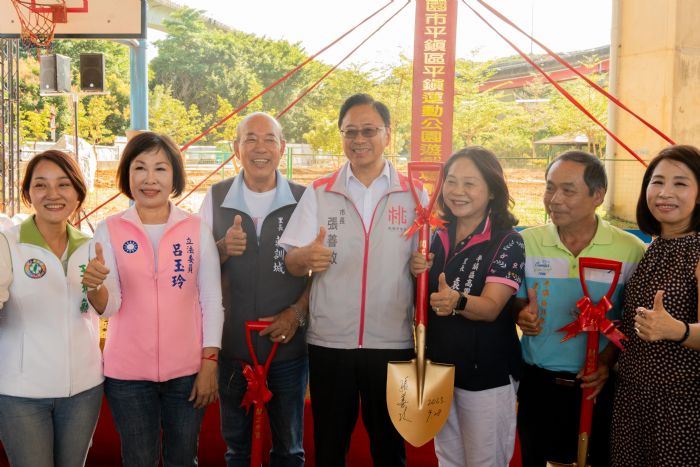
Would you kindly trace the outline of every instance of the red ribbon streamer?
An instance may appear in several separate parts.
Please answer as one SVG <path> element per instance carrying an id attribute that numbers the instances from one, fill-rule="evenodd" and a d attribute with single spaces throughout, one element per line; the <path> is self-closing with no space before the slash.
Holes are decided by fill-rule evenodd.
<path id="1" fill-rule="evenodd" d="M 255 370 L 250 364 L 243 364 L 243 375 L 247 382 L 247 388 L 242 400 L 240 407 L 245 407 L 247 413 L 249 412 L 250 408 L 253 404 L 267 403 L 272 397 L 271 391 L 267 388 L 265 371 L 263 367 L 259 367 Z"/>
<path id="2" fill-rule="evenodd" d="M 592 87 L 611 101 L 634 117 L 639 121 L 665 140 L 670 144 L 676 144 L 675 141 L 666 135 L 660 130 L 633 111 L 604 89 L 581 73 L 564 59 L 532 36 L 523 30 L 502 14 L 483 0 L 476 0 L 482 5 L 504 22 L 525 36 L 539 46 L 553 58 L 558 62 L 574 73 Z"/>
<path id="3" fill-rule="evenodd" d="M 409 238 L 424 226 L 428 224 L 434 228 L 445 228 L 445 221 L 431 214 L 432 211 L 419 205 L 416 208 L 416 217 L 413 224 L 401 235 Z"/>
<path id="4" fill-rule="evenodd" d="M 568 334 L 561 339 L 561 343 L 583 332 L 601 332 L 614 344 L 623 351 L 625 346 L 622 341 L 628 339 L 624 334 L 620 332 L 612 321 L 606 318 L 606 314 L 613 307 L 607 296 L 604 296 L 598 304 L 594 305 L 589 297 L 586 296 L 577 301 L 576 305 L 580 312 L 578 318 L 574 321 L 559 329 L 558 332 L 565 332 Z"/>
<path id="5" fill-rule="evenodd" d="M 358 28 L 392 4 L 394 0 L 389 0 L 386 4 L 382 6 L 349 30 L 298 65 L 273 83 L 213 125 L 206 129 L 199 135 L 188 142 L 179 149 L 184 153 L 190 146 L 197 142 L 245 108 L 250 104 L 281 83 L 285 81 L 299 70 L 328 49 L 336 44 Z M 100 209 L 121 195 L 121 193 L 117 193 L 106 201 L 78 220 L 79 223 L 88 218 Z M 233 153 L 229 158 L 204 179 L 206 180 L 212 176 L 234 157 Z M 205 182 L 203 181 L 177 202 L 177 206 L 202 184 Z M 397 15 L 395 13 L 390 19 Z M 386 24 L 386 21 L 380 28 Z M 402 7 L 399 11 L 404 10 Z"/>
<path id="6" fill-rule="evenodd" d="M 645 167 L 648 165 L 641 157 L 608 128 L 604 125 L 587 109 L 567 91 L 560 85 L 546 72 L 539 66 L 526 54 L 511 41 L 495 28 L 495 27 L 464 0 L 462 1 L 467 7 L 492 30 L 515 50 L 519 55 L 537 71 L 570 102 L 613 139 L 630 154 L 634 157 Z"/>

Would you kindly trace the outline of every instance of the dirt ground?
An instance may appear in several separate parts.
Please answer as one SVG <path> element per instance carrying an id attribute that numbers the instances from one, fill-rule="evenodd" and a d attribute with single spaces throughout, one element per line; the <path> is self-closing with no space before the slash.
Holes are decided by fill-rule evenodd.
<path id="1" fill-rule="evenodd" d="M 511 195 L 515 201 L 515 214 L 520 220 L 520 225 L 536 225 L 544 222 L 544 212 L 542 208 L 541 197 L 544 189 L 543 170 L 537 167 L 533 168 L 511 168 L 506 167 L 505 171 Z M 116 165 L 100 163 L 96 174 L 95 191 L 89 194 L 85 204 L 85 211 L 89 212 L 117 193 L 115 177 Z M 224 178 L 235 174 L 236 169 L 229 165 L 219 172 L 213 175 L 198 188 L 181 202 L 180 206 L 189 211 L 194 212 L 198 211 L 208 187 Z M 332 163 L 308 167 L 293 167 L 292 179 L 304 185 L 333 171 L 335 167 Z M 205 179 L 217 167 L 214 165 L 187 165 L 188 186 L 183 197 L 189 193 L 195 185 Z M 109 215 L 124 209 L 128 207 L 128 199 L 120 195 L 88 218 L 93 225 Z M 405 171 L 405 167 L 399 166 L 399 170 Z M 283 173 L 285 165 L 281 165 Z"/>

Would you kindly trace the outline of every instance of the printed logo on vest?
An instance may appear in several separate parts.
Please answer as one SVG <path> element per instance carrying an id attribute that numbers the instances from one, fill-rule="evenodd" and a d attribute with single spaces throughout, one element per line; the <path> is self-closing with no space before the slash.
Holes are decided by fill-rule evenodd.
<path id="1" fill-rule="evenodd" d="M 138 249 L 139 248 L 137 242 L 133 240 L 127 240 L 123 245 L 123 251 L 128 254 L 130 254 L 135 253 Z"/>
<path id="2" fill-rule="evenodd" d="M 30 278 L 34 279 L 38 279 L 42 277 L 46 274 L 46 266 L 41 260 L 34 258 L 27 260 L 24 266 L 24 271 L 26 275 Z"/>
<path id="3" fill-rule="evenodd" d="M 403 206 L 392 206 L 388 211 L 388 221 L 392 226 L 399 225 L 403 226 L 408 224 L 407 211 Z"/>

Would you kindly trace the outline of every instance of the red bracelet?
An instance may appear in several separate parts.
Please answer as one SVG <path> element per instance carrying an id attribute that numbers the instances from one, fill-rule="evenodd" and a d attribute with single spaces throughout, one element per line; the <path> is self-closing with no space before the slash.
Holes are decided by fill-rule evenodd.
<path id="1" fill-rule="evenodd" d="M 218 362 L 218 358 L 217 355 L 213 354 L 212 355 L 206 356 L 202 356 L 202 360 L 209 360 L 214 362 Z"/>

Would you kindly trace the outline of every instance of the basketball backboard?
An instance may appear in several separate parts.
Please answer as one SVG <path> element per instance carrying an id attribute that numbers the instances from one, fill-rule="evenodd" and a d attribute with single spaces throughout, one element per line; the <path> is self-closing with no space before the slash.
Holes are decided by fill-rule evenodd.
<path id="1" fill-rule="evenodd" d="M 62 39 L 88 39 L 92 38 L 111 39 L 146 38 L 146 0 L 65 0 L 67 11 L 67 23 L 56 23 L 54 38 Z M 21 31 L 21 23 L 11 0 L 0 0 L 0 38 L 19 38 Z M 41 0 L 36 0 L 36 4 L 49 3 Z M 70 11 L 72 10 L 88 10 L 86 11 Z"/>

